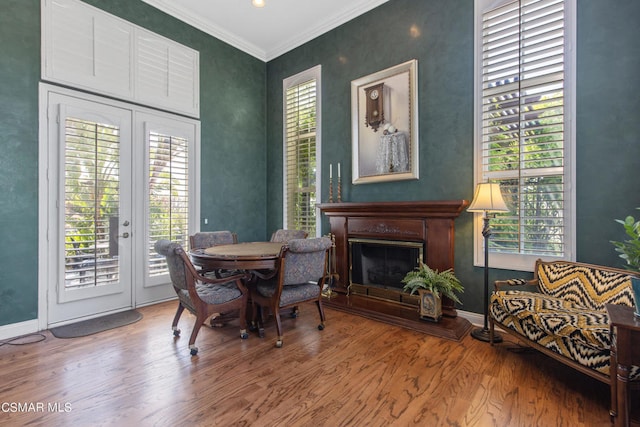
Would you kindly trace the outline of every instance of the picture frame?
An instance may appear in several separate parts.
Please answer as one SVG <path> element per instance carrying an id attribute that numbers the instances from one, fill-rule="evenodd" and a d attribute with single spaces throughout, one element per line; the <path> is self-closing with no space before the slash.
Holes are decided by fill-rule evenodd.
<path id="1" fill-rule="evenodd" d="M 413 59 L 406 62 L 351 81 L 352 131 L 352 184 L 358 184 L 419 179 L 418 144 L 417 60 Z"/>

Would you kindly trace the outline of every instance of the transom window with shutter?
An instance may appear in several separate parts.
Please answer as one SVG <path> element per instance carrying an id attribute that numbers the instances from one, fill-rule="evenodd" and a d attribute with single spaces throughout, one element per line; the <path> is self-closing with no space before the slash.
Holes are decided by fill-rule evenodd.
<path id="1" fill-rule="evenodd" d="M 476 125 L 476 182 L 498 182 L 510 212 L 498 215 L 491 221 L 492 235 L 489 241 L 493 267 L 516 269 L 532 269 L 534 258 L 573 259 L 573 202 L 575 191 L 572 185 L 572 155 L 574 147 L 571 118 L 573 101 L 573 51 L 569 49 L 574 40 L 572 25 L 575 13 L 575 1 L 553 0 L 482 0 L 476 3 L 477 80 Z M 476 264 L 480 264 L 482 237 L 476 235 Z"/>
<path id="2" fill-rule="evenodd" d="M 318 187 L 317 178 L 317 154 L 319 147 L 319 106 L 320 70 L 319 66 L 305 72 L 284 80 L 284 121 L 285 125 L 284 136 L 284 228 L 306 230 L 310 236 L 316 236 L 316 208 Z"/>

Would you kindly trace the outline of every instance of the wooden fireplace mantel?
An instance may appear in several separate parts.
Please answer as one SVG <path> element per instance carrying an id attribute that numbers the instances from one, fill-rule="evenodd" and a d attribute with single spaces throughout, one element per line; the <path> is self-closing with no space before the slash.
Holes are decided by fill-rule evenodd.
<path id="1" fill-rule="evenodd" d="M 424 262 L 432 268 L 442 271 L 454 267 L 454 221 L 469 204 L 468 200 L 443 200 L 437 201 L 366 202 L 362 203 L 344 202 L 319 204 L 318 206 L 322 213 L 328 217 L 332 233 L 335 237 L 336 247 L 336 258 L 335 267 L 339 278 L 332 286 L 340 294 L 347 294 L 350 279 L 349 268 L 349 238 L 360 238 L 390 240 L 398 240 L 424 243 Z M 458 314 L 450 300 L 449 305 L 445 304 L 442 309 L 445 316 L 454 317 Z"/>
<path id="2" fill-rule="evenodd" d="M 467 200 L 441 200 L 439 201 L 411 201 L 389 202 L 353 202 L 325 203 L 317 205 L 326 216 L 377 216 L 382 215 L 392 217 L 445 217 L 455 219 L 469 203 Z"/>

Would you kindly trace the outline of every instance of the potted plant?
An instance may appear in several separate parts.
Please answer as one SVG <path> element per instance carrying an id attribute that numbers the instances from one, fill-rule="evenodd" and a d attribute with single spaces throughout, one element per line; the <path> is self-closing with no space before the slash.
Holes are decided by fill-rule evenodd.
<path id="1" fill-rule="evenodd" d="M 412 294 L 418 293 L 420 298 L 420 312 L 421 318 L 435 321 L 439 321 L 442 315 L 442 305 L 441 298 L 444 296 L 460 304 L 462 304 L 456 293 L 461 293 L 464 289 L 461 283 L 451 269 L 440 272 L 432 269 L 427 265 L 420 261 L 419 266 L 406 274 L 402 281 L 405 284 L 403 290 Z"/>
<path id="2" fill-rule="evenodd" d="M 620 258 L 624 259 L 626 263 L 626 268 L 635 274 L 632 278 L 632 285 L 635 298 L 635 315 L 640 318 L 640 278 L 638 277 L 640 274 L 640 220 L 636 221 L 633 216 L 627 216 L 624 220 L 616 219 L 615 221 L 622 225 L 626 234 L 630 239 L 622 241 L 610 241 L 614 246 L 616 251 L 620 253 Z"/>

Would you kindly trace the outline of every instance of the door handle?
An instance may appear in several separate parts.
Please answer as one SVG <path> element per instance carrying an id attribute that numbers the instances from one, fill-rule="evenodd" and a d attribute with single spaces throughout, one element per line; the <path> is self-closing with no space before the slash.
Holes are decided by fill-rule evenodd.
<path id="1" fill-rule="evenodd" d="M 118 237 L 127 238 L 131 235 L 127 232 L 122 233 L 124 234 L 118 236 Z"/>

